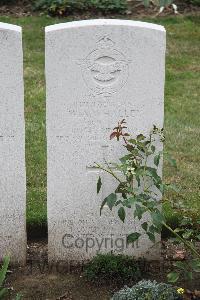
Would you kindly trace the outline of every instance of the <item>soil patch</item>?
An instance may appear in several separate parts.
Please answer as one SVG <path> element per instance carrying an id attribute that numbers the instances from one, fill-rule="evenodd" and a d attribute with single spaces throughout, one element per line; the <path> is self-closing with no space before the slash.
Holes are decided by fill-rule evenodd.
<path id="1" fill-rule="evenodd" d="M 28 246 L 27 253 L 27 265 L 24 267 L 20 267 L 10 268 L 9 274 L 7 280 L 6 285 L 12 289 L 7 299 L 13 299 L 16 293 L 21 293 L 24 300 L 54 300 L 58 299 L 71 300 L 83 300 L 87 299 L 94 300 L 99 299 L 103 300 L 110 299 L 111 295 L 122 287 L 118 283 L 112 282 L 108 283 L 96 282 L 94 283 L 87 281 L 83 274 L 83 266 L 76 267 L 65 264 L 64 266 L 59 264 L 55 265 L 48 265 L 47 258 L 47 240 L 42 240 L 38 241 L 31 241 Z M 154 261 L 148 262 L 144 260 L 139 261 L 144 278 L 148 279 L 157 280 L 158 282 L 165 281 L 166 283 L 166 275 L 170 270 L 174 260 L 187 259 L 191 256 L 186 253 L 184 249 L 180 247 L 176 247 L 163 241 L 160 261 Z M 183 281 L 177 285 L 186 288 L 200 290 L 200 276 L 190 283 Z"/>
<path id="2" fill-rule="evenodd" d="M 128 8 L 125 14 L 123 15 L 111 14 L 113 15 L 103 15 L 99 13 L 90 12 L 78 13 L 70 14 L 64 17 L 71 17 L 75 20 L 95 18 L 105 18 L 103 17 L 110 18 L 131 18 L 129 19 L 136 18 L 134 19 L 145 17 L 156 17 L 158 14 L 159 8 L 151 4 L 148 8 L 145 8 L 143 4 L 138 2 L 137 0 L 128 0 Z M 43 12 L 38 11 L 34 11 L 33 6 L 33 1 L 27 0 L 18 0 L 14 1 L 8 5 L 0 5 L 0 15 L 14 16 L 17 17 L 36 15 L 39 15 Z M 200 15 L 200 7 L 189 4 L 181 0 L 174 1 L 178 8 L 179 15 Z M 159 16 L 162 17 L 171 15 L 175 15 L 172 6 L 167 7 Z M 60 16 L 63 17 L 65 16 Z"/>

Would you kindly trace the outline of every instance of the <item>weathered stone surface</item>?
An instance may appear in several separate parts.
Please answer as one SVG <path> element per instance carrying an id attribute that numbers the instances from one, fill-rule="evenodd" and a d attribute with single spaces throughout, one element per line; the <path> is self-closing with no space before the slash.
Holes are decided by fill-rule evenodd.
<path id="1" fill-rule="evenodd" d="M 90 20 L 50 26 L 46 28 L 46 68 L 47 102 L 48 191 L 49 261 L 65 260 L 77 262 L 88 259 L 95 255 L 99 249 L 101 253 L 112 251 L 137 256 L 155 257 L 158 253 L 156 249 L 149 249 L 153 245 L 144 235 L 134 248 L 126 245 L 126 235 L 139 226 L 130 216 L 124 224 L 118 219 L 116 212 L 110 213 L 109 208 L 105 208 L 100 218 L 99 210 L 101 202 L 116 186 L 116 182 L 107 175 L 101 173 L 104 182 L 102 191 L 97 197 L 96 190 L 96 182 L 100 171 L 91 168 L 94 162 L 115 161 L 124 154 L 124 150 L 120 143 L 109 141 L 109 134 L 118 121 L 125 118 L 130 132 L 147 134 L 154 124 L 161 128 L 163 124 L 165 52 L 165 30 L 162 26 L 146 23 L 121 20 Z"/>
<path id="2" fill-rule="evenodd" d="M 10 255 L 12 263 L 21 264 L 25 264 L 26 254 L 26 188 L 25 165 L 25 160 L 24 105 L 23 78 L 22 36 L 20 27 L 8 24 L 0 23 L 0 260 L 8 253 Z"/>

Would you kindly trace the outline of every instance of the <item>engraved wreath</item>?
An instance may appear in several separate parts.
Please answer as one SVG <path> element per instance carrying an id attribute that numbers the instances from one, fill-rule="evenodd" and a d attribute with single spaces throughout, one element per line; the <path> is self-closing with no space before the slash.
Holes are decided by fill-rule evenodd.
<path id="1" fill-rule="evenodd" d="M 88 54 L 86 58 L 81 61 L 81 65 L 82 75 L 84 80 L 86 84 L 91 90 L 97 94 L 105 94 L 109 95 L 118 91 L 123 87 L 127 80 L 128 76 L 128 62 L 123 54 L 114 48 L 114 42 L 108 37 L 104 37 L 97 42 L 97 48 Z"/>

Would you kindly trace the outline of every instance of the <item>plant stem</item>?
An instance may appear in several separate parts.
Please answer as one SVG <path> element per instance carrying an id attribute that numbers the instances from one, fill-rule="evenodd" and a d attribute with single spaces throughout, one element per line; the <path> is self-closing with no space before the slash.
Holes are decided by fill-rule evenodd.
<path id="1" fill-rule="evenodd" d="M 200 253 L 198 253 L 196 249 L 188 242 L 185 240 L 178 234 L 169 226 L 164 222 L 161 224 L 164 224 L 162 225 L 166 227 L 164 228 L 166 228 L 181 241 L 186 247 L 190 249 L 193 254 L 195 254 L 200 260 Z"/>
<path id="2" fill-rule="evenodd" d="M 97 167 L 98 168 L 112 175 L 118 182 L 122 183 L 122 182 L 115 174 L 115 173 L 110 170 L 112 169 L 109 170 L 96 163 L 95 163 Z"/>

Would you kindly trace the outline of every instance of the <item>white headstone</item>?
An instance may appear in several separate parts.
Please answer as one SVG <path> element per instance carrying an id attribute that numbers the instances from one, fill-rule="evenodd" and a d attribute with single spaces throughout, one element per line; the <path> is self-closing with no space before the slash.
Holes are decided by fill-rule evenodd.
<path id="1" fill-rule="evenodd" d="M 125 153 L 124 149 L 119 142 L 109 140 L 110 133 L 119 120 L 125 118 L 130 132 L 148 134 L 154 123 L 161 129 L 163 125 L 164 109 L 165 37 L 165 29 L 161 26 L 147 23 L 121 20 L 91 20 L 48 26 L 46 30 L 46 68 L 47 102 L 48 189 L 49 261 L 65 260 L 77 262 L 87 260 L 99 252 L 103 253 L 112 251 L 137 256 L 155 257 L 158 253 L 150 248 L 152 244 L 145 235 L 140 240 L 134 247 L 126 245 L 126 236 L 138 228 L 138 223 L 128 217 L 124 224 L 119 220 L 115 211 L 111 213 L 109 208 L 105 208 L 100 218 L 100 206 L 103 199 L 113 191 L 118 183 L 109 176 L 92 168 L 93 162 L 115 161 Z M 96 183 L 100 173 L 103 178 L 103 190 L 97 197 L 96 190 Z"/>
<path id="2" fill-rule="evenodd" d="M 26 187 L 25 164 L 25 141 L 24 106 L 23 75 L 22 35 L 21 31 L 21 27 L 4 23 L 0 23 L 0 260 L 6 255 L 10 255 L 11 263 L 21 264 L 25 264 L 26 254 Z"/>

